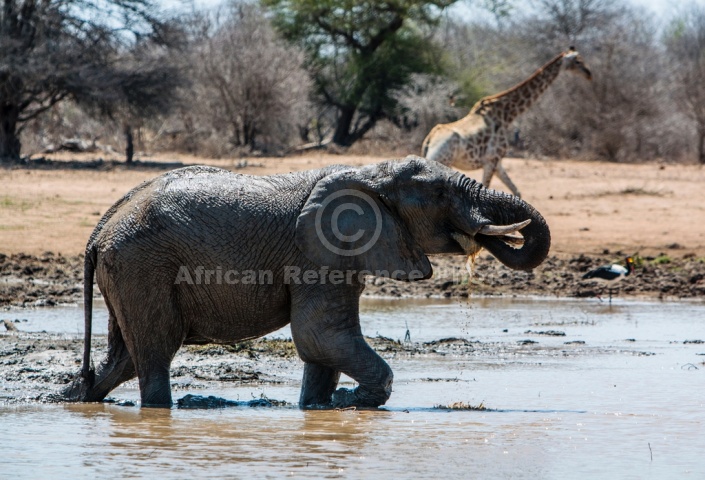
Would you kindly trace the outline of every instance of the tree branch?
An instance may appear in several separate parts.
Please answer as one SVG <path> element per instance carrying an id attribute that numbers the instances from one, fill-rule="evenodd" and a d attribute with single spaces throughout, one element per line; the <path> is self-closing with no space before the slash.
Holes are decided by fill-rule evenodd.
<path id="1" fill-rule="evenodd" d="M 42 100 L 42 103 L 49 102 L 19 116 L 18 119 L 19 122 L 25 122 L 34 118 L 35 118 L 52 107 L 65 98 L 68 94 L 65 92 L 61 92 L 53 95 L 51 98 Z M 25 110 L 26 108 L 21 110 Z"/>
<path id="2" fill-rule="evenodd" d="M 397 31 L 402 27 L 404 19 L 398 14 L 395 15 L 391 22 L 379 31 L 376 35 L 372 37 L 369 43 L 362 49 L 363 53 L 370 54 L 376 51 L 384 42 L 389 36 Z"/>

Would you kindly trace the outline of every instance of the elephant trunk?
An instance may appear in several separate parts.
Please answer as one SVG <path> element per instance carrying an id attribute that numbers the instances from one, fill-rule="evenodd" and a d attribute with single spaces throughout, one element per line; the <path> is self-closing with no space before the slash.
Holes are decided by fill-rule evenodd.
<path id="1" fill-rule="evenodd" d="M 475 198 L 480 198 L 480 214 L 486 224 L 474 235 L 474 241 L 486 249 L 505 265 L 515 270 L 530 270 L 541 264 L 547 256 L 550 248 L 551 239 L 549 228 L 545 220 L 536 209 L 527 203 L 515 196 L 487 189 L 480 187 L 479 196 L 475 191 Z M 511 233 L 511 229 L 503 226 L 510 226 L 516 228 L 523 238 L 523 242 Z"/>

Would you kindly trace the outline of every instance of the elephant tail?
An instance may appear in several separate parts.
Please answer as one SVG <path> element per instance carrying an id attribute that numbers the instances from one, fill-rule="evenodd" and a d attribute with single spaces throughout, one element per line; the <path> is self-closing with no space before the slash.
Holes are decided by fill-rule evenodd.
<path id="1" fill-rule="evenodd" d="M 87 383 L 89 387 L 92 386 L 94 378 L 94 371 L 91 367 L 91 354 L 92 320 L 93 288 L 95 270 L 97 261 L 97 253 L 95 244 L 91 243 L 86 251 L 84 263 L 84 347 L 83 360 L 81 374 L 83 381 Z"/>
<path id="2" fill-rule="evenodd" d="M 93 283 L 95 271 L 95 267 L 97 262 L 97 252 L 94 243 L 89 241 L 89 245 L 86 250 L 84 265 L 84 350 L 82 368 L 80 374 L 60 393 L 55 395 L 53 394 L 45 398 L 49 401 L 60 401 L 79 402 L 90 401 L 92 389 L 95 382 L 95 371 L 91 367 L 91 354 L 92 318 Z"/>

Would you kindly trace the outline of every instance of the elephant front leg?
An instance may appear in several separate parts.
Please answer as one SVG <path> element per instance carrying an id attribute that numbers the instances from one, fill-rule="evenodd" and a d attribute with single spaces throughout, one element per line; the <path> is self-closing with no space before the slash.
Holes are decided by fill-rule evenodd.
<path id="1" fill-rule="evenodd" d="M 340 376 L 340 372 L 332 368 L 313 363 L 306 363 L 304 367 L 304 374 L 299 402 L 300 408 L 314 408 L 327 405 L 331 402 L 331 397 L 337 386 Z"/>
<path id="2" fill-rule="evenodd" d="M 366 343 L 361 335 L 353 341 L 352 351 L 356 352 L 351 356 L 354 360 L 340 370 L 358 382 L 358 387 L 351 389 L 340 388 L 334 392 L 331 398 L 331 404 L 333 408 L 360 407 L 377 407 L 386 403 L 392 393 L 393 373 L 388 364 Z"/>
<path id="3" fill-rule="evenodd" d="M 303 348 L 299 348 L 306 362 L 299 404 L 301 408 L 320 408 L 377 407 L 386 403 L 392 392 L 393 373 L 388 364 L 360 337 L 334 341 L 322 349 L 322 355 L 312 362 L 313 356 Z M 336 388 L 341 371 L 357 382 L 358 386 L 354 389 Z"/>
<path id="4" fill-rule="evenodd" d="M 306 363 L 300 400 L 300 408 L 317 408 L 376 407 L 385 404 L 391 394 L 393 376 L 390 366 L 364 341 L 359 324 L 358 309 L 360 289 L 347 287 L 332 294 L 322 295 L 321 291 L 309 291 L 299 297 L 302 301 L 293 301 L 291 326 L 293 338 L 300 356 Z M 359 383 L 356 388 L 335 390 L 341 371 Z"/>

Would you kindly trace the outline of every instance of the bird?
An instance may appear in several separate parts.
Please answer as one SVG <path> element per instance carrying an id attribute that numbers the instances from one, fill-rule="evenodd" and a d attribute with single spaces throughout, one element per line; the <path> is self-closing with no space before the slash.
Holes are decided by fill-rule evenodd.
<path id="1" fill-rule="evenodd" d="M 609 298 L 610 304 L 612 299 L 612 290 L 611 286 L 633 273 L 634 269 L 634 259 L 630 256 L 625 259 L 625 266 L 618 264 L 613 264 L 601 266 L 584 274 L 582 279 L 587 279 L 597 281 L 606 285 L 609 292 Z"/>

